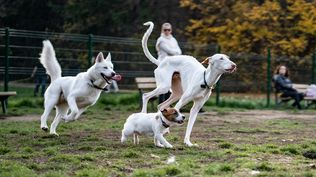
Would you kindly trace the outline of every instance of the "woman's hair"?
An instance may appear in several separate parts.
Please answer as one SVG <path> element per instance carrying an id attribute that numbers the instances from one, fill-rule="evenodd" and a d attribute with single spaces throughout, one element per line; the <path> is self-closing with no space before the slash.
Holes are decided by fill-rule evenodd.
<path id="1" fill-rule="evenodd" d="M 163 31 L 165 29 L 172 29 L 172 27 L 170 23 L 163 23 L 161 27 L 161 31 Z"/>
<path id="2" fill-rule="evenodd" d="M 279 71 L 282 66 L 286 68 L 286 71 L 284 75 L 285 77 L 289 77 L 290 75 L 288 68 L 284 65 L 281 65 L 277 66 L 277 67 L 274 72 L 274 74 L 279 74 Z"/>

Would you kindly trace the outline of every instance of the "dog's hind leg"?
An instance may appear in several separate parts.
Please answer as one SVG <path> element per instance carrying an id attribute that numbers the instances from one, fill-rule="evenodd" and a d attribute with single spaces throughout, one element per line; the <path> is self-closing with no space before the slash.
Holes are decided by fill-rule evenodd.
<path id="1" fill-rule="evenodd" d="M 160 69 L 158 68 L 154 70 L 157 87 L 157 88 L 150 92 L 146 93 L 144 93 L 142 98 L 143 104 L 141 113 L 147 113 L 147 104 L 150 98 L 163 94 L 168 92 L 172 85 L 171 81 L 172 79 L 172 75 L 173 75 L 172 71 L 168 71 L 167 69 Z"/>
<path id="2" fill-rule="evenodd" d="M 134 144 L 138 145 L 139 143 L 139 137 L 137 133 L 135 133 L 134 132 L 133 137 Z"/>
<path id="3" fill-rule="evenodd" d="M 50 113 L 54 107 L 57 103 L 59 98 L 59 94 L 58 96 L 53 96 L 49 95 L 49 99 L 48 96 L 45 96 L 44 108 L 44 112 L 41 117 L 41 129 L 45 131 L 48 131 L 47 120 Z"/>
<path id="4" fill-rule="evenodd" d="M 121 143 L 123 143 L 127 140 L 127 136 L 125 135 L 124 130 L 122 130 Z"/>
<path id="5" fill-rule="evenodd" d="M 147 104 L 150 98 L 155 97 L 153 96 L 157 96 L 161 94 L 167 93 L 170 88 L 170 86 L 166 85 L 167 86 L 162 86 L 158 87 L 152 91 L 147 93 L 144 93 L 143 96 L 142 101 L 143 99 L 143 104 L 142 111 L 140 112 L 144 113 L 147 113 Z"/>
<path id="6" fill-rule="evenodd" d="M 180 76 L 174 76 L 172 80 L 172 85 L 171 90 L 172 88 L 172 93 L 168 99 L 162 103 L 158 105 L 158 110 L 162 110 L 169 107 L 172 104 L 178 100 L 179 100 L 179 99 L 183 93 L 181 85 L 181 81 L 179 77 Z"/>
<path id="7" fill-rule="evenodd" d="M 194 124 L 198 113 L 200 109 L 201 109 L 204 104 L 206 100 L 207 99 L 199 98 L 201 99 L 196 99 L 195 98 L 194 103 L 190 111 L 190 115 L 187 127 L 185 136 L 184 141 L 185 144 L 191 147 L 192 146 L 197 146 L 197 144 L 192 144 L 190 141 L 190 137 L 192 130 Z"/>
<path id="8" fill-rule="evenodd" d="M 56 106 L 56 115 L 52 124 L 51 125 L 50 134 L 53 134 L 58 136 L 57 132 L 56 134 L 56 129 L 61 120 L 62 117 L 65 116 L 68 110 L 68 108 L 67 104 L 62 104 L 64 105 L 60 105 Z"/>
<path id="9" fill-rule="evenodd" d="M 80 110 L 76 113 L 72 112 L 68 115 L 66 115 L 68 116 L 61 118 L 65 120 L 65 122 L 69 122 L 72 121 L 77 120 L 82 113 L 87 109 L 85 108 L 81 108 L 83 109 L 78 109 Z"/>
<path id="10" fill-rule="evenodd" d="M 128 136 L 132 135 L 133 134 L 134 136 L 135 132 L 134 131 L 128 128 L 127 127 L 126 129 L 124 124 L 124 129 L 122 131 L 121 143 L 123 143 L 127 140 Z"/>

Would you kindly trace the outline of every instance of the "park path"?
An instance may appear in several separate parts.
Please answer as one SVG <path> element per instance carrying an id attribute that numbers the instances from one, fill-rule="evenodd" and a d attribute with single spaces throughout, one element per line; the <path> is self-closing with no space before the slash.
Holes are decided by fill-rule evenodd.
<path id="1" fill-rule="evenodd" d="M 316 113 L 314 112 L 306 112 L 302 111 L 294 112 L 289 111 L 267 110 L 245 110 L 247 111 L 242 111 L 220 112 L 206 112 L 203 114 L 199 115 L 199 117 L 212 117 L 213 122 L 217 120 L 215 119 L 223 119 L 223 117 L 227 117 L 228 118 L 232 121 L 246 120 L 253 121 L 260 121 L 272 119 L 280 119 L 284 118 L 289 119 L 297 119 L 312 120 L 316 120 Z M 21 116 L 2 116 L 0 117 L 0 121 L 40 121 L 40 115 L 25 115 Z"/>

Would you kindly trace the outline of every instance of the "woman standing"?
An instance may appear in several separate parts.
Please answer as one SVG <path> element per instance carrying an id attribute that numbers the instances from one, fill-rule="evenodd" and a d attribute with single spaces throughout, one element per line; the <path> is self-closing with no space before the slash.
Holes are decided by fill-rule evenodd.
<path id="1" fill-rule="evenodd" d="M 156 43 L 156 49 L 158 53 L 158 60 L 161 61 L 166 57 L 168 56 L 181 55 L 182 53 L 182 52 L 178 44 L 177 40 L 173 37 L 172 32 L 172 27 L 170 23 L 164 23 L 161 28 L 161 34 Z M 161 103 L 168 99 L 169 95 L 170 97 L 170 92 L 167 93 L 159 96 L 159 103 Z"/>

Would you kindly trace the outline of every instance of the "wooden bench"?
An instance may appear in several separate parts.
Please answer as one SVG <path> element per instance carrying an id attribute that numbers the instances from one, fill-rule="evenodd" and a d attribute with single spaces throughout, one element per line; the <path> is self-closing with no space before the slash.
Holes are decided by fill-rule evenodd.
<path id="1" fill-rule="evenodd" d="M 7 101 L 8 97 L 17 95 L 16 94 L 16 93 L 15 91 L 11 91 L 9 92 L 0 92 L 0 97 L 2 108 L 4 114 L 6 114 L 6 108 L 7 110 L 6 105 L 7 107 L 6 103 L 6 99 Z"/>
<path id="2" fill-rule="evenodd" d="M 275 92 L 275 102 L 277 106 L 281 105 L 281 104 L 289 101 L 293 99 L 290 97 L 282 97 L 282 93 L 279 92 Z M 303 93 L 305 94 L 307 92 L 307 88 L 310 86 L 306 84 L 293 84 L 293 88 L 297 90 L 299 93 Z M 313 104 L 316 104 L 316 98 L 312 97 L 304 96 L 303 101 L 305 101 L 305 107 L 307 108 Z"/>
<path id="3" fill-rule="evenodd" d="M 293 88 L 295 88 L 298 92 L 306 94 L 307 90 L 307 88 L 311 85 L 305 84 L 293 84 Z M 307 108 L 312 105 L 316 103 L 316 98 L 314 97 L 312 97 L 304 96 L 305 106 Z"/>
<path id="4" fill-rule="evenodd" d="M 153 90 L 156 88 L 156 82 L 154 77 L 137 77 L 136 76 L 135 81 L 137 85 L 138 91 L 139 89 L 140 99 L 140 108 L 142 108 L 142 104 L 143 104 L 142 100 L 142 96 L 144 92 L 144 90 L 152 91 Z M 157 97 L 154 97 L 149 100 L 151 102 L 152 110 L 154 106 L 153 104 L 153 101 L 157 99 Z"/>

